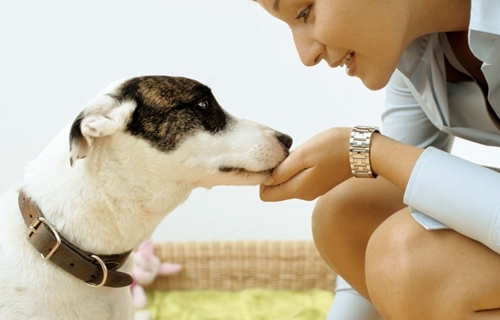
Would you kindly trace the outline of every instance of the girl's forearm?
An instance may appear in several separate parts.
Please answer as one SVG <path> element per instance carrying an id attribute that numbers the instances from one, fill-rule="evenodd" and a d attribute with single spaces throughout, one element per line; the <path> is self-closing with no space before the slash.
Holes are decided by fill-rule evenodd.
<path id="1" fill-rule="evenodd" d="M 379 175 L 390 181 L 402 189 L 405 190 L 414 167 L 418 159 L 424 150 L 416 147 L 410 146 L 378 133 L 374 133 L 372 137 L 370 155 L 370 160 L 373 171 Z"/>

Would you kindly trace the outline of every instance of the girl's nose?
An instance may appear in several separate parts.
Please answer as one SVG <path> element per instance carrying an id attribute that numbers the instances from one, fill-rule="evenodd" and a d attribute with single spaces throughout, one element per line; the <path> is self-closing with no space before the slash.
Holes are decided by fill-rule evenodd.
<path id="1" fill-rule="evenodd" d="M 304 33 L 299 31 L 299 32 L 293 34 L 296 48 L 302 63 L 308 67 L 317 65 L 321 61 L 323 57 L 323 46 L 317 41 L 311 38 L 307 37 Z"/>

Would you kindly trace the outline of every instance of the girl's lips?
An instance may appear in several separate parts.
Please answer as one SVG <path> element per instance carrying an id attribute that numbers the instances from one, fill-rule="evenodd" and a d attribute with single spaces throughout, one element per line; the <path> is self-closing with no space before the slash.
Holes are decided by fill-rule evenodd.
<path id="1" fill-rule="evenodd" d="M 341 67 L 342 67 L 345 65 L 348 69 L 350 65 L 352 60 L 353 54 L 354 56 L 354 51 L 350 49 L 344 58 L 339 65 Z"/>
<path id="2" fill-rule="evenodd" d="M 353 50 L 349 50 L 346 54 L 341 60 L 337 60 L 333 62 L 327 64 L 332 68 L 348 66 L 350 65 L 354 52 Z"/>
<path id="3" fill-rule="evenodd" d="M 350 58 L 348 64 L 346 64 L 346 74 L 349 76 L 354 76 L 356 64 L 356 61 L 354 53 L 352 53 Z"/>

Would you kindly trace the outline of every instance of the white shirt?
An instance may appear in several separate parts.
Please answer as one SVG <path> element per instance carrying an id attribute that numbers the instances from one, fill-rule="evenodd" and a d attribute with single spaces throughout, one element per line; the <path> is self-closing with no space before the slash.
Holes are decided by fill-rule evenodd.
<path id="1" fill-rule="evenodd" d="M 472 0 L 469 34 L 469 45 L 474 55 L 483 62 L 481 69 L 488 84 L 489 90 L 487 99 L 493 111 L 488 111 L 482 92 L 474 82 L 446 83 L 445 58 L 457 69 L 466 73 L 454 56 L 445 34 L 430 34 L 415 40 L 408 47 L 387 87 L 386 110 L 383 115 L 383 133 L 408 144 L 427 148 L 419 159 L 412 173 L 403 199 L 419 223 L 429 229 L 449 227 L 486 245 L 500 254 L 500 174 L 441 151 L 449 151 L 455 136 L 483 144 L 500 147 L 500 128 L 497 121 L 492 121 L 493 117 L 500 118 L 500 0 Z"/>

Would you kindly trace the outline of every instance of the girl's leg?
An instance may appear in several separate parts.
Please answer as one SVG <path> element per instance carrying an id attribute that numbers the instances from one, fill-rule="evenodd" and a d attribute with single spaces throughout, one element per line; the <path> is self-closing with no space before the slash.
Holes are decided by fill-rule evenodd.
<path id="1" fill-rule="evenodd" d="M 387 219 L 375 232 L 369 242 L 366 258 L 366 276 L 370 298 L 385 320 L 398 319 L 424 319 L 428 320 L 439 319 L 500 319 L 500 256 L 485 246 L 452 230 L 442 230 L 428 231 L 417 223 L 406 208 Z"/>
<path id="2" fill-rule="evenodd" d="M 313 237 L 318 250 L 327 264 L 339 274 L 367 299 L 369 298 L 365 280 L 365 255 L 368 242 L 372 234 L 379 225 L 392 214 L 405 207 L 402 202 L 403 194 L 402 190 L 381 177 L 374 179 L 350 179 L 333 189 L 318 200 L 313 213 L 312 220 Z"/>

